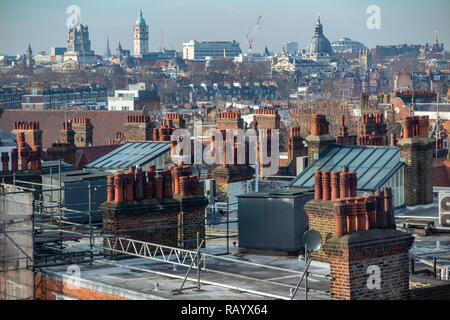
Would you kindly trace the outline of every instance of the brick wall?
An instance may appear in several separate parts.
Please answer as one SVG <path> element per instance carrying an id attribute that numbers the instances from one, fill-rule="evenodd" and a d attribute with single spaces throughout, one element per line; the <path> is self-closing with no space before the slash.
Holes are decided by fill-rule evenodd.
<path id="1" fill-rule="evenodd" d="M 197 248 L 197 231 L 201 240 L 205 238 L 205 215 L 204 210 L 207 204 L 204 197 L 195 196 L 179 198 L 176 196 L 175 198 L 182 202 L 183 214 L 179 213 L 177 219 L 179 227 L 178 230 L 178 240 L 179 246 L 188 249 L 193 249 Z"/>
<path id="2" fill-rule="evenodd" d="M 330 135 L 319 136 L 315 136 L 311 135 L 306 138 L 306 140 L 308 148 L 308 163 L 310 164 L 315 160 L 314 155 L 318 155 L 322 152 L 332 144 L 336 143 L 336 142 L 335 138 Z"/>
<path id="3" fill-rule="evenodd" d="M 311 253 L 312 260 L 319 261 L 329 263 L 328 250 L 328 242 L 333 236 L 335 229 L 335 224 L 333 210 L 334 202 L 330 201 L 316 200 L 311 200 L 305 204 L 304 209 L 308 216 L 309 220 L 309 229 L 313 229 L 318 231 L 321 235 L 323 240 L 323 244 L 322 249 L 317 252 Z"/>
<path id="4" fill-rule="evenodd" d="M 163 204 L 155 199 L 151 200 L 144 200 L 140 202 L 124 202 L 120 203 L 110 202 L 101 205 L 101 209 L 105 210 L 102 215 L 104 225 L 103 229 L 106 234 L 147 242 L 176 247 L 178 245 L 177 232 L 178 215 L 179 207 L 178 201 L 164 200 Z"/>
<path id="5" fill-rule="evenodd" d="M 86 288 L 81 287 L 77 288 L 72 288 L 74 286 L 67 283 L 49 278 L 38 274 L 35 277 L 35 298 L 42 300 L 56 300 L 56 295 L 52 292 L 63 294 L 70 297 L 79 299 L 84 300 L 130 300 L 119 296 L 101 292 Z"/>
<path id="6" fill-rule="evenodd" d="M 332 238 L 328 243 L 328 252 L 330 259 L 331 279 L 331 296 L 333 300 L 356 300 L 409 299 L 409 251 L 413 242 L 413 237 L 400 231 L 389 229 L 375 229 L 373 230 L 356 232 L 339 238 Z M 380 283 L 378 288 L 374 286 L 371 278 L 372 274 L 368 266 L 375 266 L 379 268 Z"/>
<path id="7" fill-rule="evenodd" d="M 127 121 L 124 125 L 123 133 L 126 141 L 148 141 L 153 139 L 153 125 L 150 121 L 150 118 L 147 116 L 128 116 Z"/>
<path id="8" fill-rule="evenodd" d="M 228 184 L 240 181 L 245 181 L 253 178 L 254 173 L 254 169 L 247 165 L 227 165 L 226 167 L 220 166 L 214 168 L 212 173 L 213 177 L 216 181 L 216 189 L 217 194 L 228 194 Z"/>
<path id="9" fill-rule="evenodd" d="M 207 199 L 199 193 L 199 186 L 198 177 L 192 175 L 191 166 L 181 163 L 177 166 L 170 166 L 168 171 L 156 172 L 155 165 L 149 165 L 147 173 L 138 168 L 131 167 L 127 173 L 117 173 L 113 176 L 108 177 L 108 191 L 107 201 L 99 207 L 103 216 L 103 229 L 104 233 L 114 238 L 114 236 L 175 247 L 196 248 L 196 235 L 198 231 L 201 237 L 205 237 L 204 210 L 208 203 Z M 181 206 L 183 213 L 181 217 Z"/>
<path id="10" fill-rule="evenodd" d="M 260 110 L 256 110 L 254 118 L 257 123 L 258 130 L 259 129 L 278 129 L 280 128 L 280 124 L 281 118 L 277 111 L 278 110 L 268 110 L 262 109 Z"/>
<path id="11" fill-rule="evenodd" d="M 218 114 L 218 116 L 216 120 L 218 130 L 223 130 L 232 129 L 230 130 L 243 129 L 244 127 L 244 122 L 242 118 L 241 119 L 241 114 L 237 112 L 223 112 Z"/>

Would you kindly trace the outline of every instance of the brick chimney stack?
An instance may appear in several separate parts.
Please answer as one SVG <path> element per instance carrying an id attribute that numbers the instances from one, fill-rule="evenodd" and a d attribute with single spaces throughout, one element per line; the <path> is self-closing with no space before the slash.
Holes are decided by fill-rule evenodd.
<path id="1" fill-rule="evenodd" d="M 73 129 L 75 133 L 74 140 L 75 138 L 75 146 L 79 148 L 84 147 L 92 146 L 93 144 L 93 130 L 94 128 L 91 122 L 91 118 L 82 117 L 78 117 L 73 120 L 72 125 Z"/>
<path id="2" fill-rule="evenodd" d="M 319 154 L 325 150 L 329 145 L 336 143 L 336 139 L 329 134 L 329 123 L 326 119 L 326 115 L 316 114 L 312 114 L 311 127 L 311 135 L 306 138 L 306 140 L 308 147 L 308 163 L 311 164 L 317 159 L 319 158 Z"/>
<path id="3" fill-rule="evenodd" d="M 433 140 L 428 138 L 429 122 L 428 116 L 413 116 L 404 118 L 403 135 L 403 139 L 398 142 L 397 146 L 400 150 L 401 157 L 405 160 L 405 201 L 407 206 L 424 205 L 432 203 L 433 199 Z"/>
<path id="4" fill-rule="evenodd" d="M 358 145 L 388 145 L 389 143 L 387 135 L 387 126 L 384 120 L 384 113 L 377 113 L 375 114 L 362 114 L 362 123 L 359 130 L 359 135 L 357 139 Z"/>
<path id="5" fill-rule="evenodd" d="M 42 150 L 42 130 L 40 130 L 40 126 L 38 121 L 20 121 L 14 123 L 14 130 L 11 132 L 17 136 L 18 133 L 23 132 L 25 136 L 25 140 L 32 150 L 36 151 L 38 149 Z"/>
<path id="6" fill-rule="evenodd" d="M 197 176 L 193 176 L 191 166 L 186 166 L 181 163 L 177 166 L 171 166 L 169 170 L 157 171 L 155 165 L 148 165 L 146 173 L 139 168 L 131 167 L 129 171 L 117 173 L 113 176 L 108 177 L 107 194 L 107 201 L 100 206 L 103 212 L 103 232 L 113 237 L 125 237 L 137 240 L 171 246 L 190 248 L 195 247 L 196 235 L 198 231 L 203 238 L 205 234 L 204 211 L 207 204 L 206 198 L 199 193 L 199 182 Z M 182 214 L 179 207 L 183 207 Z"/>
<path id="7" fill-rule="evenodd" d="M 290 161 L 296 161 L 297 157 L 303 156 L 306 155 L 306 150 L 305 146 L 303 142 L 304 140 L 300 135 L 300 127 L 294 127 L 290 128 L 290 136 L 288 144 L 288 157 Z"/>
<path id="8" fill-rule="evenodd" d="M 290 111 L 290 115 L 293 122 L 300 127 L 300 133 L 302 137 L 306 137 L 309 133 L 311 129 L 311 117 L 313 113 L 312 108 L 305 108 L 301 109 L 293 109 Z"/>
<path id="9" fill-rule="evenodd" d="M 186 122 L 183 115 L 176 113 L 169 113 L 165 115 L 165 119 L 169 121 L 170 121 L 171 125 L 173 128 L 178 129 L 185 129 L 186 127 Z"/>
<path id="10" fill-rule="evenodd" d="M 75 146 L 74 139 L 75 135 L 75 131 L 73 131 L 72 125 L 72 121 L 66 121 L 68 122 L 64 122 L 62 126 L 62 130 L 60 131 L 59 140 L 60 143 L 69 144 Z"/>
<path id="11" fill-rule="evenodd" d="M 409 251 L 414 240 L 412 236 L 396 229 L 391 188 L 377 190 L 375 195 L 356 196 L 355 192 L 357 183 L 356 174 L 344 167 L 342 172 L 331 172 L 315 171 L 315 199 L 306 203 L 304 207 L 309 219 L 309 228 L 319 231 L 324 242 L 320 251 L 311 254 L 314 260 L 330 263 L 330 273 L 332 278 L 330 286 L 332 300 L 389 299 L 407 299 L 409 294 Z M 373 268 L 379 270 L 379 288 L 374 288 L 369 285 L 373 283 L 371 277 L 374 273 Z"/>
<path id="12" fill-rule="evenodd" d="M 280 127 L 281 118 L 276 109 L 257 109 L 259 110 L 255 110 L 255 121 L 257 122 L 258 128 L 259 129 L 279 129 Z"/>
<path id="13" fill-rule="evenodd" d="M 149 141 L 153 140 L 153 125 L 150 120 L 150 117 L 148 116 L 128 115 L 126 123 L 124 125 L 124 130 L 123 134 L 126 141 Z"/>
<path id="14" fill-rule="evenodd" d="M 336 137 L 336 144 L 343 145 L 355 145 L 356 143 L 356 138 L 358 138 L 354 135 L 349 135 L 348 132 L 348 128 L 345 124 L 345 117 L 343 114 L 340 119 L 340 125 L 338 128 L 338 133 Z"/>
<path id="15" fill-rule="evenodd" d="M 217 130 L 221 131 L 224 130 L 230 129 L 234 130 L 239 129 L 243 129 L 244 127 L 244 122 L 239 112 L 223 112 L 219 113 L 216 120 L 217 126 Z"/>

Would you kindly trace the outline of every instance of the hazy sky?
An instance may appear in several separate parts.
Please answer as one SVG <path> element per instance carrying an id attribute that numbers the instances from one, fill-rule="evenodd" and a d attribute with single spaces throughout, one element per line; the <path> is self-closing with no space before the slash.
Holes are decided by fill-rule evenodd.
<path id="1" fill-rule="evenodd" d="M 257 33 L 254 42 L 254 51 L 261 53 L 266 45 L 272 51 L 280 51 L 284 41 L 297 41 L 300 48 L 304 48 L 313 35 L 317 12 L 320 13 L 325 35 L 332 42 L 344 37 L 359 41 L 371 48 L 379 44 L 402 44 L 433 43 L 435 28 L 439 33 L 439 42 L 444 43 L 447 49 L 450 45 L 450 0 L 377 0 L 330 0 L 314 1 L 290 0 L 127 0 L 0 0 L 0 54 L 9 54 L 13 55 L 24 52 L 30 42 L 34 53 L 44 50 L 49 53 L 52 46 L 65 47 L 68 35 L 66 22 L 70 15 L 65 12 L 69 5 L 78 5 L 81 10 L 81 23 L 89 27 L 91 43 L 96 54 L 104 55 L 106 46 L 106 36 L 110 39 L 111 50 L 115 51 L 120 40 L 124 49 L 132 49 L 132 28 L 137 18 L 139 9 L 143 9 L 143 16 L 150 28 L 150 51 L 157 50 L 161 44 L 161 34 L 164 29 L 163 47 L 181 49 L 182 42 L 194 39 L 199 41 L 218 40 L 236 40 L 241 43 L 241 50 L 246 51 L 244 44 L 246 34 L 251 34 L 258 17 L 262 15 L 261 28 Z M 381 10 L 381 30 L 368 30 L 366 23 L 369 16 L 366 12 L 369 5 L 378 5 Z"/>

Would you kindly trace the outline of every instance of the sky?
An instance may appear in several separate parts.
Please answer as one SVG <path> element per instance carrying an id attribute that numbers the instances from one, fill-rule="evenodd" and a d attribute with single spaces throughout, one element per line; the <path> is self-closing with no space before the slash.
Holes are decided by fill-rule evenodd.
<path id="1" fill-rule="evenodd" d="M 444 44 L 447 49 L 450 45 L 450 0 L 429 0 L 425 1 L 411 0 L 325 0 L 319 1 L 283 0 L 127 0 L 0 0 L 0 54 L 14 55 L 24 53 L 30 43 L 34 53 L 45 51 L 49 53 L 51 47 L 65 47 L 68 35 L 66 24 L 71 15 L 65 12 L 70 5 L 79 6 L 81 13 L 81 23 L 89 27 L 92 48 L 98 55 L 104 55 L 106 47 L 106 38 L 109 37 L 111 49 L 114 53 L 120 40 L 123 49 L 132 49 L 132 34 L 133 26 L 141 8 L 150 32 L 150 51 L 155 51 L 162 47 L 181 50 L 182 43 L 190 40 L 207 41 L 238 41 L 245 53 L 245 36 L 253 33 L 258 16 L 262 16 L 260 28 L 255 34 L 253 46 L 255 52 L 263 52 L 266 45 L 272 51 L 277 52 L 281 51 L 282 43 L 288 41 L 298 42 L 299 48 L 304 49 L 313 35 L 318 12 L 320 14 L 325 36 L 332 42 L 344 37 L 361 42 L 370 48 L 380 45 L 397 44 L 432 44 L 434 40 L 434 30 L 438 30 L 439 42 Z M 367 22 L 374 12 L 367 13 L 367 8 L 374 4 L 380 8 L 380 29 L 368 29 Z"/>

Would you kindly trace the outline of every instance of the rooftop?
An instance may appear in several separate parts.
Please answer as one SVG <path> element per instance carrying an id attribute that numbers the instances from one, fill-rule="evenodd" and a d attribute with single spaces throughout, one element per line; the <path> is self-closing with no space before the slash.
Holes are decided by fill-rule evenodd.
<path id="1" fill-rule="evenodd" d="M 341 171 L 343 166 L 348 166 L 351 172 L 357 172 L 358 184 L 357 189 L 363 191 L 372 191 L 379 188 L 403 165 L 398 148 L 386 146 L 364 146 L 342 145 L 332 145 L 323 152 L 318 160 L 316 160 L 294 179 L 291 186 L 302 187 L 314 187 L 314 171 Z"/>
<path id="2" fill-rule="evenodd" d="M 170 142 L 165 142 L 148 141 L 144 142 L 128 142 L 85 166 L 91 168 L 129 169 L 132 166 L 139 166 L 143 168 L 147 164 L 152 161 L 170 151 Z"/>

